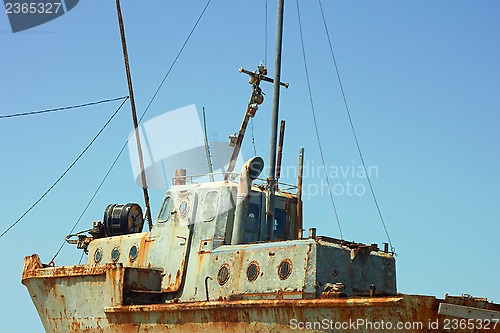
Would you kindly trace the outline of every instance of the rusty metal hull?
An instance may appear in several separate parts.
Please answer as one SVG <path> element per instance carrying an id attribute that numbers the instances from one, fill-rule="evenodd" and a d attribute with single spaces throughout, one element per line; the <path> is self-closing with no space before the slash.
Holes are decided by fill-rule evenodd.
<path id="1" fill-rule="evenodd" d="M 500 332 L 500 324 L 496 319 L 500 313 L 500 305 L 489 303 L 484 300 L 448 297 L 442 300 L 427 296 L 405 295 L 378 297 L 359 297 L 300 299 L 286 299 L 279 293 L 273 295 L 274 299 L 191 302 L 172 301 L 168 303 L 141 305 L 124 305 L 128 286 L 123 281 L 127 268 L 120 265 L 85 265 L 61 267 L 44 267 L 35 254 L 25 261 L 22 281 L 28 289 L 47 332 L 166 332 L 192 332 L 196 331 L 213 332 L 295 332 L 299 330 L 310 332 L 464 332 Z"/>
<path id="2" fill-rule="evenodd" d="M 179 304 L 166 304 L 146 306 L 125 306 L 106 308 L 111 332 L 164 332 L 166 328 L 171 332 L 193 332 L 197 331 L 214 332 L 294 332 L 298 331 L 317 332 L 435 332 L 499 332 L 500 327 L 493 328 L 493 323 L 487 330 L 475 329 L 462 329 L 450 330 L 454 318 L 438 314 L 439 304 L 444 302 L 433 297 L 406 295 L 392 297 L 296 300 L 222 301 Z"/>

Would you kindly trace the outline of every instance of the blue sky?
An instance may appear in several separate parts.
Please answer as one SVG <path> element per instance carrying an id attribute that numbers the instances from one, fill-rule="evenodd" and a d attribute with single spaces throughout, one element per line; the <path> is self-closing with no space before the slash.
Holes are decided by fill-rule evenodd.
<path id="1" fill-rule="evenodd" d="M 500 121 L 500 45 L 498 41 L 500 3 L 496 1 L 360 1 L 322 1 L 350 109 L 367 165 L 377 170 L 372 180 L 396 253 L 399 292 L 439 296 L 469 294 L 500 303 L 500 269 L 497 246 L 500 233 L 499 131 Z M 128 95 L 114 2 L 81 1 L 70 13 L 36 28 L 12 34 L 5 12 L 0 13 L 0 114 L 27 112 Z M 213 1 L 144 120 L 190 104 L 206 108 L 210 136 L 220 141 L 237 131 L 250 91 L 246 76 L 237 72 L 240 66 L 253 70 L 265 56 L 265 1 Z M 0 332 L 39 332 L 43 330 L 26 288 L 20 284 L 23 256 L 37 253 L 48 263 L 70 230 L 131 131 L 130 107 L 127 103 L 90 150 L 51 193 L 13 229 L 0 239 L 0 252 L 3 256 Z M 94 107 L 28 117 L 0 119 L 0 140 L 2 185 L 0 189 L 2 231 L 15 221 L 55 180 L 76 157 L 120 104 L 116 102 Z M 137 108 L 142 113 L 205 5 L 205 1 L 122 1 Z M 348 170 L 361 166 L 333 67 L 317 1 L 301 1 L 301 12 L 312 90 L 327 167 Z M 304 74 L 295 1 L 286 1 L 282 77 L 291 87 L 282 93 L 280 117 L 287 120 L 283 165 L 296 165 L 300 145 L 312 170 L 321 164 Z M 335 197 L 345 240 L 381 244 L 386 238 L 365 180 L 355 175 L 332 177 L 337 190 Z M 93 220 L 100 220 L 107 203 L 141 202 L 141 190 L 134 185 L 128 154 L 124 154 L 77 229 L 87 229 Z M 324 179 L 310 175 L 305 180 L 309 195 L 304 204 L 304 227 L 317 227 L 319 234 L 339 237 L 327 192 L 314 194 Z M 268 159 L 272 85 L 262 84 L 268 97 L 253 121 L 257 154 Z M 275 1 L 269 0 L 268 35 L 268 68 L 273 71 Z M 55 262 L 65 266 L 78 262 L 81 252 L 67 245 Z M 156 190 L 151 193 L 154 216 L 158 211 L 164 191 Z M 361 195 L 347 195 L 347 181 L 366 191 Z M 254 153 L 249 135 L 242 150 L 247 158 Z M 292 174 L 282 180 L 296 182 Z"/>

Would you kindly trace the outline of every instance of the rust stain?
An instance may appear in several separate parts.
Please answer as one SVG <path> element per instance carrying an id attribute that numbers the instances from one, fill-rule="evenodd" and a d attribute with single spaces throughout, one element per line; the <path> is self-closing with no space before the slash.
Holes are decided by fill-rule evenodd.
<path id="1" fill-rule="evenodd" d="M 440 318 L 437 314 L 437 307 L 441 301 L 433 297 L 402 295 L 398 296 L 366 298 L 362 297 L 338 299 L 291 299 L 263 300 L 213 301 L 204 302 L 159 304 L 143 306 L 134 306 L 106 308 L 106 312 L 111 320 L 127 324 L 121 320 L 124 314 L 131 315 L 137 319 L 147 313 L 150 318 L 156 318 L 155 324 L 170 324 L 178 330 L 186 329 L 203 319 L 201 328 L 210 329 L 224 329 L 233 330 L 238 328 L 248 330 L 249 323 L 262 324 L 270 324 L 262 331 L 292 331 L 288 325 L 290 318 L 305 321 L 312 321 L 327 318 L 338 321 L 349 321 L 349 319 L 361 318 L 373 321 L 419 321 L 423 323 Z M 459 330 L 456 332 L 466 332 Z"/>
<path id="2" fill-rule="evenodd" d="M 283 290 L 273 293 L 257 293 L 233 294 L 228 299 L 198 302 L 179 302 L 177 299 L 169 303 L 163 303 L 143 305 L 123 305 L 126 268 L 122 264 L 89 265 L 50 267 L 41 263 L 40 259 L 36 254 L 25 258 L 23 273 L 23 283 L 28 286 L 36 285 L 40 290 L 39 297 L 32 295 L 33 300 L 42 317 L 46 331 L 65 332 L 159 332 L 168 330 L 173 332 L 192 331 L 266 331 L 292 332 L 289 323 L 290 319 L 305 321 L 319 321 L 325 318 L 341 322 L 359 318 L 373 321 L 416 322 L 426 323 L 437 320 L 441 322 L 449 317 L 437 314 L 440 302 L 491 310 L 500 312 L 500 305 L 488 302 L 484 299 L 466 296 L 458 297 L 448 296 L 443 300 L 428 296 L 399 295 L 393 296 L 324 298 L 313 298 L 315 293 L 306 293 L 296 290 Z M 83 279 L 87 279 L 90 285 L 97 277 L 108 284 L 110 299 L 108 303 L 111 306 L 97 309 L 103 317 L 78 317 L 70 310 L 66 311 L 69 299 L 59 287 Z M 229 264 L 233 275 L 245 274 L 245 270 L 252 261 L 241 252 L 235 254 L 234 259 Z M 181 284 L 184 264 L 184 260 L 181 268 L 177 270 L 174 282 L 170 273 L 167 279 L 172 289 Z M 454 333 L 491 332 L 483 329 L 469 330 L 457 329 Z M 52 299 L 53 308 L 44 308 L 45 301 Z M 411 332 L 444 332 L 444 330 L 414 330 Z M 238 285 L 222 286 L 238 291 Z M 57 279 L 65 279 L 63 284 L 55 283 Z M 348 244 L 353 248 L 360 248 L 359 244 Z M 235 283 L 240 280 L 245 281 L 247 279 L 234 279 Z"/>
<path id="3" fill-rule="evenodd" d="M 172 278 L 171 274 L 168 275 L 167 283 L 167 287 L 162 289 L 163 292 L 173 292 L 178 291 L 182 283 L 183 269 L 184 271 L 185 262 L 185 257 L 184 256 L 180 266 L 180 269 L 177 270 L 174 284 L 171 280 Z"/>
<path id="4" fill-rule="evenodd" d="M 150 252 L 150 246 L 154 243 L 148 239 L 147 234 L 145 234 L 141 239 L 139 244 L 139 248 L 138 255 L 136 261 L 136 266 L 139 267 L 146 267 L 147 254 Z"/>
<path id="5" fill-rule="evenodd" d="M 22 274 L 22 281 L 32 278 L 52 278 L 74 276 L 100 275 L 106 273 L 106 271 L 116 269 L 117 265 L 116 264 L 94 265 L 83 265 L 69 266 L 51 267 L 41 264 L 38 255 L 25 257 L 25 267 Z"/>
<path id="6" fill-rule="evenodd" d="M 213 239 L 204 239 L 200 241 L 199 250 L 197 253 L 200 254 L 204 254 L 212 252 L 209 250 L 203 250 L 203 246 L 205 246 L 209 243 L 213 241 Z"/>

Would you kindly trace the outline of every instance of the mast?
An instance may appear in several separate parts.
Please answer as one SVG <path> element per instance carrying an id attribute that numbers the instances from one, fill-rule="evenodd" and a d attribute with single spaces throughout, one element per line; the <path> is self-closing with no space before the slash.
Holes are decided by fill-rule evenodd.
<path id="1" fill-rule="evenodd" d="M 227 180 L 231 178 L 231 174 L 234 170 L 244 137 L 248 123 L 251 117 L 254 117 L 259 105 L 263 102 L 264 98 L 260 86 L 260 82 L 263 80 L 272 81 L 272 79 L 266 77 L 267 71 L 266 67 L 261 64 L 255 72 L 251 72 L 242 68 L 239 69 L 240 72 L 249 75 L 250 79 L 249 83 L 251 83 L 253 87 L 249 102 L 246 110 L 237 136 L 235 142 L 232 142 L 233 149 L 229 164 L 223 180 Z"/>
<path id="2" fill-rule="evenodd" d="M 146 208 L 146 217 L 148 221 L 149 228 L 151 231 L 152 225 L 151 212 L 148 192 L 142 151 L 140 140 L 140 137 L 138 127 L 138 123 L 136 111 L 135 102 L 132 84 L 132 80 L 129 66 L 128 55 L 123 22 L 121 10 L 120 5 L 120 0 L 116 0 L 116 5 L 121 37 L 125 66 L 128 84 L 129 93 L 132 112 L 132 115 L 136 140 L 140 165 L 142 186 L 143 192 Z"/>
<path id="3" fill-rule="evenodd" d="M 269 240 L 273 240 L 274 223 L 275 191 L 276 156 L 277 136 L 278 126 L 279 106 L 280 88 L 281 66 L 282 39 L 283 31 L 283 22 L 284 0 L 278 0 L 276 32 L 276 42 L 274 74 L 274 86 L 273 93 L 272 116 L 271 135 L 270 146 L 269 172 L 267 180 L 266 213 L 267 237 Z"/>
<path id="4" fill-rule="evenodd" d="M 304 147 L 300 147 L 298 167 L 297 193 L 297 204 L 296 208 L 297 216 L 297 239 L 301 239 L 301 236 L 299 238 L 299 230 L 301 235 L 301 232 L 302 234 L 303 222 L 303 216 L 302 211 L 303 213 L 302 204 L 302 185 L 303 171 L 304 151 Z"/>
<path id="5" fill-rule="evenodd" d="M 224 180 L 229 180 L 234 169 L 239 154 L 246 130 L 250 118 L 254 117 L 259 105 L 263 103 L 264 97 L 262 90 L 260 86 L 261 81 L 273 83 L 273 79 L 266 76 L 267 70 L 264 65 L 259 65 L 256 71 L 253 72 L 240 68 L 239 71 L 250 76 L 249 82 L 253 87 L 251 96 L 246 109 L 244 117 L 242 121 L 238 135 L 234 137 L 234 142 L 229 143 L 233 148 L 233 149 L 228 168 L 225 173 Z M 278 82 L 278 84 L 288 88 L 288 83 Z"/>

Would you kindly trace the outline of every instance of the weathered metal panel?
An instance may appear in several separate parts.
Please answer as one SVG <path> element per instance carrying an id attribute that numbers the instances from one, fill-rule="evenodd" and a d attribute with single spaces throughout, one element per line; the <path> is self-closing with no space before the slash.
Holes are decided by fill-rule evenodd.
<path id="1" fill-rule="evenodd" d="M 306 282 L 306 270 L 309 253 L 315 241 L 294 241 L 228 246 L 223 246 L 211 252 L 211 260 L 210 275 L 213 279 L 210 284 L 210 299 L 227 298 L 244 298 L 249 295 L 269 293 L 271 298 L 283 297 L 283 294 L 292 293 L 294 298 L 302 298 Z M 247 269 L 252 262 L 257 263 L 260 271 L 258 277 L 251 282 L 247 277 Z M 224 264 L 230 273 L 226 283 L 221 284 L 217 279 L 219 272 Z M 281 262 L 289 260 L 290 269 L 286 276 L 279 277 L 278 268 Z"/>
<path id="2" fill-rule="evenodd" d="M 125 266 L 139 268 L 148 266 L 147 260 L 151 245 L 155 242 L 155 238 L 150 237 L 148 232 L 135 234 L 103 238 L 93 240 L 89 245 L 89 255 L 87 258 L 87 264 L 91 265 L 96 264 L 102 265 L 105 264 L 121 264 Z M 130 256 L 130 251 L 134 245 L 137 247 L 138 252 L 137 259 L 131 260 Z M 112 252 L 116 247 L 119 252 L 117 260 L 112 260 Z M 97 250 L 100 250 L 102 254 L 102 258 L 97 261 L 95 255 Z"/>
<path id="3" fill-rule="evenodd" d="M 453 318 L 438 313 L 439 304 L 462 304 L 475 305 L 500 314 L 500 306 L 477 299 L 447 297 L 446 300 L 438 300 L 433 297 L 402 295 L 387 297 L 351 297 L 328 299 L 227 300 L 203 302 L 183 302 L 175 301 L 162 304 L 122 306 L 123 281 L 126 269 L 121 265 L 88 265 L 56 268 L 43 266 L 36 255 L 26 258 L 23 283 L 27 286 L 47 332 L 165 332 L 191 332 L 195 331 L 214 332 L 295 332 L 302 327 L 307 332 L 402 332 L 449 332 Z M 454 333 L 489 332 L 498 332 L 498 324 L 491 323 L 488 329 L 474 321 L 474 329 L 457 327 Z M 415 325 L 403 330 L 397 327 L 399 323 L 403 325 Z M 148 274 L 144 272 L 138 270 L 137 274 Z"/>
<path id="4" fill-rule="evenodd" d="M 437 314 L 438 301 L 433 297 L 402 295 L 395 297 L 357 298 L 318 300 L 251 300 L 220 302 L 221 301 L 154 305 L 141 307 L 110 307 L 106 309 L 110 325 L 110 332 L 162 332 L 166 329 L 170 332 L 295 332 L 299 331 L 312 332 L 364 332 L 368 333 L 383 332 L 452 332 L 456 333 L 487 332 L 498 332 L 498 327 L 494 330 L 475 327 L 474 329 L 460 328 L 452 330 L 446 328 L 448 318 Z"/>
<path id="5" fill-rule="evenodd" d="M 165 262 L 163 266 L 164 272 L 164 278 L 162 284 L 162 290 L 165 292 L 173 292 L 179 290 L 184 276 L 186 257 L 188 251 L 190 232 L 190 228 L 187 226 L 176 226 L 173 230 L 171 239 L 164 239 L 161 241 L 167 241 L 169 244 L 170 251 L 165 258 Z"/>
<path id="6" fill-rule="evenodd" d="M 162 271 L 155 269 L 133 268 L 125 268 L 124 278 L 123 285 L 124 290 L 145 291 L 161 291 L 161 287 Z"/>
<path id="7" fill-rule="evenodd" d="M 317 271 L 318 288 L 317 293 L 318 297 L 323 290 L 327 283 L 342 283 L 345 287 L 345 293 L 349 295 L 353 295 L 352 286 L 352 266 L 350 265 L 351 259 L 350 252 L 343 249 L 338 245 L 325 242 L 319 242 L 319 245 L 317 249 L 317 257 L 314 263 L 316 267 Z"/>
<path id="8" fill-rule="evenodd" d="M 500 312 L 496 311 L 481 309 L 465 306 L 443 303 L 439 304 L 438 314 L 454 317 L 470 319 L 489 320 L 495 320 L 500 321 Z M 500 331 L 500 325 L 499 328 Z"/>
<path id="9" fill-rule="evenodd" d="M 348 295 L 368 295 L 372 287 L 377 294 L 390 295 L 396 294 L 396 276 L 395 261 L 392 254 L 378 251 L 368 246 L 361 244 L 357 245 L 355 244 L 341 245 L 341 242 L 337 243 L 320 238 L 317 240 L 318 246 L 318 255 L 316 263 L 318 270 L 318 284 L 324 287 L 328 283 L 332 284 L 337 283 L 342 283 L 345 287 L 345 293 Z M 321 291 L 322 290 L 318 290 L 318 295 Z"/>
<path id="10" fill-rule="evenodd" d="M 103 306 L 117 306 L 123 304 L 123 280 L 124 268 L 120 265 L 114 265 L 92 266 L 88 265 L 53 267 L 44 267 L 36 254 L 25 259 L 22 283 L 28 288 L 30 295 L 42 321 L 44 327 L 47 332 L 98 332 L 100 328 L 107 328 L 107 319 Z"/>

